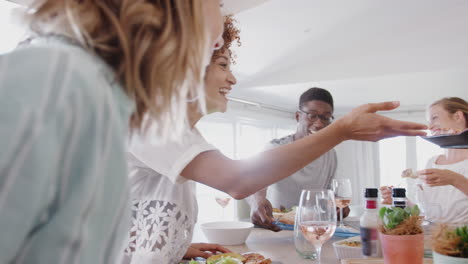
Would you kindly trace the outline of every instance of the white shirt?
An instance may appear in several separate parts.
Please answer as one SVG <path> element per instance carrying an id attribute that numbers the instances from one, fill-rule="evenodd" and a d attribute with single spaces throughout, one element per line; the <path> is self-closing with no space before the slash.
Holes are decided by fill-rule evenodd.
<path id="1" fill-rule="evenodd" d="M 451 185 L 431 187 L 423 183 L 422 186 L 423 190 L 416 188 L 421 196 L 423 200 L 423 204 L 435 204 L 440 206 L 431 206 L 426 209 L 431 210 L 433 211 L 427 214 L 436 214 L 432 216 L 437 222 L 458 223 L 468 223 L 468 196 L 458 189 Z M 463 161 L 448 165 L 440 165 L 436 164 L 437 156 L 435 156 L 428 161 L 426 168 L 447 169 L 465 176 L 468 177 L 468 159 L 463 160 Z"/>
<path id="2" fill-rule="evenodd" d="M 128 157 L 130 173 L 129 175 L 131 187 L 132 207 L 132 227 L 130 231 L 130 240 L 126 249 L 126 255 L 123 263 L 179 263 L 191 243 L 193 232 L 198 210 L 195 192 L 195 182 L 183 178 L 180 174 L 185 167 L 198 155 L 203 152 L 216 149 L 211 145 L 207 143 L 197 130 L 189 131 L 177 142 L 170 142 L 162 144 L 148 139 L 140 135 L 135 135 L 130 142 Z"/>
<path id="3" fill-rule="evenodd" d="M 322 189 L 330 188 L 331 181 L 335 176 L 337 165 L 337 158 L 335 150 L 333 148 L 306 166 L 290 176 L 268 187 L 267 194 L 267 199 L 271 202 L 273 207 L 278 208 L 281 206 L 288 208 L 298 205 L 300 196 L 302 189 Z M 294 141 L 293 134 L 279 139 L 272 140 L 267 148 L 272 148 L 291 143 Z"/>

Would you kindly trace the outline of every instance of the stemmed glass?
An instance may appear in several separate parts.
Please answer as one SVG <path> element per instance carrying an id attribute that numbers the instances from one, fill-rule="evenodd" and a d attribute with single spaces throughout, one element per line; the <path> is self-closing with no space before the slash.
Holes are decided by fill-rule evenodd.
<path id="1" fill-rule="evenodd" d="M 320 254 L 322 245 L 332 237 L 336 228 L 336 207 L 334 193 L 330 190 L 319 189 L 315 190 L 303 190 L 300 197 L 297 219 L 301 230 L 304 236 L 316 249 L 318 263 L 320 264 Z"/>
<path id="2" fill-rule="evenodd" d="M 224 220 L 225 216 L 225 209 L 229 203 L 231 199 L 231 197 L 223 193 L 219 192 L 218 194 L 218 191 L 215 195 L 215 200 L 222 208 L 222 220 Z"/>
<path id="3" fill-rule="evenodd" d="M 332 186 L 335 197 L 336 206 L 340 208 L 340 222 L 339 227 L 343 229 L 344 228 L 345 228 L 343 221 L 343 208 L 344 208 L 350 205 L 352 195 L 352 191 L 351 182 L 349 178 L 344 178 L 340 179 L 333 179 L 332 184 Z"/>

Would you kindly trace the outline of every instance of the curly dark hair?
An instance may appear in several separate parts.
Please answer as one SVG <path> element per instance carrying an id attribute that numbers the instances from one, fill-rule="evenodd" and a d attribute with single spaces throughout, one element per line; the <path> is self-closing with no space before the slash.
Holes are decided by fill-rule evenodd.
<path id="1" fill-rule="evenodd" d="M 224 31 L 222 36 L 224 41 L 224 45 L 218 50 L 216 50 L 213 54 L 212 59 L 216 58 L 219 54 L 224 53 L 227 49 L 229 52 L 231 56 L 231 60 L 235 65 L 235 54 L 232 53 L 231 47 L 234 42 L 237 42 L 237 46 L 241 47 L 240 34 L 239 36 L 240 30 L 233 24 L 239 22 L 233 18 L 233 15 L 228 15 L 224 17 Z"/>

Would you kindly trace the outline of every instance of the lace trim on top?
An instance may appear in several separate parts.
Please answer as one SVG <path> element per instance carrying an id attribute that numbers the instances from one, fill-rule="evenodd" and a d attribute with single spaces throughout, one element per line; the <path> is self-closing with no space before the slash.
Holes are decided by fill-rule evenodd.
<path id="1" fill-rule="evenodd" d="M 158 200 L 135 200 L 132 205 L 132 226 L 130 230 L 129 241 L 124 252 L 129 256 L 142 254 L 148 256 L 153 260 L 158 260 L 158 263 L 178 263 L 183 257 L 192 240 L 194 221 L 196 220 L 190 218 L 177 204 Z"/>

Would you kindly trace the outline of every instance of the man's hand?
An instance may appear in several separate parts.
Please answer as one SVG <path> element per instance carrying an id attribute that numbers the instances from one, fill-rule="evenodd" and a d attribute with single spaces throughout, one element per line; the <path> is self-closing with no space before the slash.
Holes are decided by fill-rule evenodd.
<path id="1" fill-rule="evenodd" d="M 277 232 L 282 230 L 277 225 L 273 224 L 274 219 L 272 213 L 273 209 L 271 203 L 266 199 L 263 200 L 257 203 L 257 208 L 253 210 L 252 217 L 251 216 L 252 223 L 256 225 Z"/>
<path id="2" fill-rule="evenodd" d="M 350 211 L 350 209 L 348 205 L 347 207 L 343 208 L 343 219 L 347 217 L 349 215 Z M 338 206 L 336 209 L 337 215 L 337 219 L 340 219 L 340 209 Z"/>
<path id="3" fill-rule="evenodd" d="M 208 258 L 213 255 L 217 254 L 219 252 L 223 253 L 227 253 L 231 252 L 230 250 L 218 244 L 198 243 L 192 243 L 188 249 L 186 253 L 183 258 L 186 259 L 192 259 L 197 257 Z"/>

